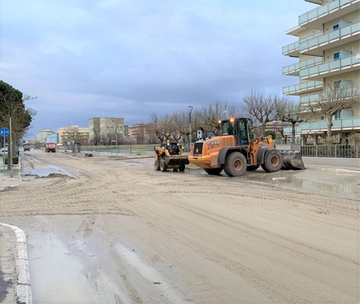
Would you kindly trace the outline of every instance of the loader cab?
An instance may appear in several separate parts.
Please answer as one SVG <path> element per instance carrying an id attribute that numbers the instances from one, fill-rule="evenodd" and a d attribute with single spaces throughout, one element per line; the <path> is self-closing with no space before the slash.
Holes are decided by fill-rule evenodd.
<path id="1" fill-rule="evenodd" d="M 168 150 L 170 155 L 179 155 L 182 148 L 180 144 L 178 143 L 176 143 L 168 141 L 163 143 L 162 143 L 161 147 L 162 147 Z"/>
<path id="2" fill-rule="evenodd" d="M 226 135 L 232 135 L 234 136 L 236 140 L 236 144 L 239 146 L 245 145 L 249 145 L 250 141 L 249 130 L 249 126 L 250 120 L 246 118 L 232 118 L 228 120 L 223 120 L 219 121 L 221 130 L 221 135 L 225 136 Z"/>

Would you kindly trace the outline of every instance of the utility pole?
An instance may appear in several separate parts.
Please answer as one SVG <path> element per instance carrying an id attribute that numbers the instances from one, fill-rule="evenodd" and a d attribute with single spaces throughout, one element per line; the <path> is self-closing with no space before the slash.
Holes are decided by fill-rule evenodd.
<path id="1" fill-rule="evenodd" d="M 115 120 L 112 120 L 115 130 L 115 134 L 116 148 L 116 156 L 118 156 L 118 151 L 117 153 L 118 148 L 118 144 L 117 131 L 117 125 L 115 125 Z"/>
<path id="2" fill-rule="evenodd" d="M 191 116 L 193 108 L 193 106 L 189 106 L 189 154 L 191 151 L 191 137 L 192 133 L 191 122 Z"/>
<path id="3" fill-rule="evenodd" d="M 8 168 L 10 171 L 10 177 L 13 177 L 12 166 L 12 158 L 13 154 L 12 147 L 12 124 L 11 113 L 10 111 L 9 122 L 9 140 L 8 157 Z M 10 107 L 11 109 L 11 106 Z"/>

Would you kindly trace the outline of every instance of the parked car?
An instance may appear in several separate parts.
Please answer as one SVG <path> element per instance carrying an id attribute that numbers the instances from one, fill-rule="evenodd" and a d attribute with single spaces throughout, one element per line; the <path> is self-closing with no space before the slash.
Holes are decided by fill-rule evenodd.
<path id="1" fill-rule="evenodd" d="M 7 153 L 8 151 L 8 147 L 7 146 L 2 148 L 1 147 L 1 152 L 3 152 Z"/>

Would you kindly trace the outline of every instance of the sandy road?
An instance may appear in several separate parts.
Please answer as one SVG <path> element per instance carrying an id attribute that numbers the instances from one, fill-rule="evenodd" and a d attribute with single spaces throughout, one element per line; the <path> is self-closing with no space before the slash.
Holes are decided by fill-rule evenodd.
<path id="1" fill-rule="evenodd" d="M 1 192 L 0 221 L 17 225 L 25 231 L 28 239 L 34 301 L 91 303 L 359 303 L 359 173 L 330 169 L 321 170 L 314 168 L 298 172 L 284 171 L 269 175 L 259 171 L 248 173 L 241 178 L 215 177 L 204 174 L 200 171 L 189 171 L 182 173 L 153 171 L 152 159 L 122 160 L 109 160 L 100 157 L 86 158 L 63 154 L 46 154 L 41 151 L 32 151 L 26 162 L 27 167 L 50 164 L 71 173 L 74 178 L 64 177 L 41 178 L 23 182 L 17 189 Z M 321 180 L 323 187 L 314 187 Z"/>

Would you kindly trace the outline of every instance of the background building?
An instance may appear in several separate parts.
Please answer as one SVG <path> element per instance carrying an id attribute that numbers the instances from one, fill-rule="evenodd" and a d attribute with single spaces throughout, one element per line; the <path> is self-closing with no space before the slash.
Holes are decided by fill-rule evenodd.
<path id="1" fill-rule="evenodd" d="M 96 145 L 100 142 L 100 118 L 96 117 L 94 117 L 89 119 L 89 139 L 90 143 L 92 143 Z"/>
<path id="2" fill-rule="evenodd" d="M 64 145 L 68 145 L 68 142 L 74 139 L 76 143 L 80 143 L 82 145 L 88 145 L 89 143 L 89 128 L 85 127 L 80 127 L 75 125 L 64 128 L 59 128 L 58 131 L 59 142 Z"/>
<path id="3" fill-rule="evenodd" d="M 299 16 L 298 25 L 285 33 L 298 37 L 298 41 L 283 47 L 283 55 L 299 58 L 297 62 L 283 68 L 283 74 L 297 77 L 299 83 L 283 88 L 283 94 L 288 95 L 299 96 L 303 110 L 302 117 L 304 121 L 297 128 L 297 132 L 301 137 L 304 144 L 308 136 L 312 137 L 315 145 L 320 137 L 324 138 L 327 131 L 327 122 L 324 115 L 319 111 L 315 114 L 309 110 L 309 105 L 316 105 L 316 101 L 324 98 L 326 92 L 333 91 L 343 91 L 352 92 L 360 89 L 360 9 L 359 0 L 307 0 L 319 6 Z M 334 114 L 333 119 L 332 134 L 339 138 L 339 142 L 346 137 L 360 132 L 360 107 L 359 102 L 349 109 L 341 109 Z"/>
<path id="4" fill-rule="evenodd" d="M 153 143 L 155 135 L 154 134 L 154 125 L 152 124 L 146 124 L 140 123 L 142 124 L 135 124 L 129 128 L 129 136 L 132 138 L 136 138 L 137 143 L 141 144 L 144 143 Z"/>
<path id="5" fill-rule="evenodd" d="M 119 143 L 123 142 L 125 135 L 125 131 L 124 118 L 121 118 L 110 117 L 106 118 L 101 118 L 99 123 L 100 125 L 100 139 L 102 143 L 108 145 L 114 143 Z"/>
<path id="6" fill-rule="evenodd" d="M 42 130 L 37 133 L 37 139 L 36 137 L 37 141 L 41 144 L 44 144 L 46 142 L 46 138 L 49 136 L 51 136 L 55 134 L 57 134 L 57 132 L 50 130 L 52 129 L 47 128 Z M 60 138 L 58 137 L 57 137 L 58 139 Z"/>

